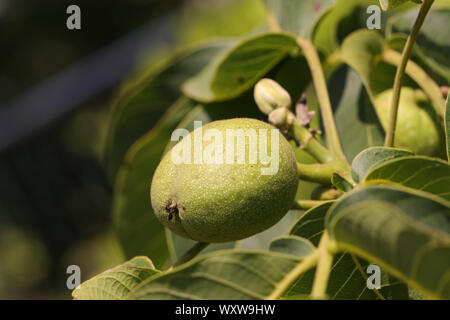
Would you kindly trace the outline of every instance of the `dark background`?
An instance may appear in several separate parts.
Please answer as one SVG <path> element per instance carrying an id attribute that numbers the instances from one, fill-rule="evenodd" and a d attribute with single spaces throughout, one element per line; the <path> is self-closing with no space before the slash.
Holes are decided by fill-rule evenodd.
<path id="1" fill-rule="evenodd" d="M 236 6 L 259 6 L 258 0 L 205 0 L 201 1 L 171 0 L 84 0 L 80 1 L 50 0 L 0 0 L 0 299 L 71 299 L 70 292 L 66 287 L 66 267 L 72 263 L 81 266 L 83 280 L 123 261 L 123 256 L 112 229 L 110 211 L 113 182 L 108 181 L 101 159 L 102 138 L 111 100 L 122 82 L 153 58 L 178 46 L 213 36 L 233 36 L 249 30 L 259 23 L 260 14 L 240 24 L 230 23 L 224 15 L 227 10 L 236 12 Z M 72 3 L 81 7 L 81 30 L 67 30 L 66 25 L 66 9 Z M 203 28 L 212 18 L 218 23 L 214 27 Z"/>

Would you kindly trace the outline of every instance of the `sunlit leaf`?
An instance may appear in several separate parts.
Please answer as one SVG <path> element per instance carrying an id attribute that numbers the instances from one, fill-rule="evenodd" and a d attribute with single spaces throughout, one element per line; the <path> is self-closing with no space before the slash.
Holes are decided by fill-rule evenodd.
<path id="1" fill-rule="evenodd" d="M 79 300 L 122 300 L 133 289 L 144 280 L 160 272 L 155 269 L 151 261 L 146 257 L 136 257 L 125 263 L 101 273 L 90 279 L 84 282 L 72 292 L 73 298 Z"/>
<path id="2" fill-rule="evenodd" d="M 370 147 L 372 148 L 365 149 L 354 158 L 352 164 L 352 175 L 354 179 L 358 182 L 363 180 L 368 172 L 374 167 L 379 165 L 384 162 L 400 157 L 404 156 L 413 155 L 410 151 L 394 148 L 378 147 Z"/>
<path id="3" fill-rule="evenodd" d="M 419 156 L 407 156 L 387 161 L 373 168 L 367 175 L 364 181 L 372 183 L 392 183 L 434 194 L 444 199 L 450 200 L 450 163 L 438 159 Z"/>
<path id="4" fill-rule="evenodd" d="M 263 76 L 278 64 L 284 58 L 290 54 L 295 54 L 299 49 L 297 44 L 294 38 L 288 35 L 276 33 L 269 33 L 251 37 L 243 41 L 215 58 L 201 73 L 187 81 L 183 86 L 183 90 L 186 95 L 199 101 L 208 102 L 228 100 L 241 94 L 247 90 Z"/>
<path id="5" fill-rule="evenodd" d="M 263 299 L 269 296 L 275 290 L 277 285 L 301 260 L 291 255 L 282 254 L 273 252 L 243 251 L 225 250 L 208 254 L 198 257 L 193 260 L 170 271 L 145 281 L 129 295 L 127 299 L 191 299 L 195 300 L 202 299 L 212 300 L 231 299 Z"/>

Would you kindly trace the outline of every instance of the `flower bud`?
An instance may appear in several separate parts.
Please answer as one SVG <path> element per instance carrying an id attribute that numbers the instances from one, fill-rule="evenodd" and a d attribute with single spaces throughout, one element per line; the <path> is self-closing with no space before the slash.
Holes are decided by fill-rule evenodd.
<path id="1" fill-rule="evenodd" d="M 274 109 L 283 108 L 289 108 L 291 104 L 291 99 L 289 93 L 282 87 L 276 82 L 270 79 L 265 78 L 260 80 L 255 86 L 254 91 L 254 98 L 256 103 L 261 111 L 265 114 L 269 115 Z"/>
<path id="2" fill-rule="evenodd" d="M 273 125 L 278 128 L 285 128 L 289 126 L 292 122 L 292 117 L 289 117 L 289 111 L 286 107 L 282 107 L 274 110 L 270 112 L 268 119 L 269 123 Z"/>

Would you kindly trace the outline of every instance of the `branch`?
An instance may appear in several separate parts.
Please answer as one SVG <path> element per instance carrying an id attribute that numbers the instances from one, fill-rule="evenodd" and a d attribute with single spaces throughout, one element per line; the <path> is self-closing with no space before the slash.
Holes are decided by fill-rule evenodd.
<path id="1" fill-rule="evenodd" d="M 329 201 L 311 200 L 296 200 L 291 208 L 291 209 L 296 210 L 308 210 L 313 208 L 324 203 L 328 202 Z"/>
<path id="2" fill-rule="evenodd" d="M 275 300 L 280 298 L 283 293 L 287 291 L 292 284 L 297 280 L 299 276 L 310 269 L 315 266 L 318 259 L 317 250 L 310 255 L 305 258 L 292 270 L 284 277 L 282 281 L 277 284 L 274 291 L 265 300 Z"/>
<path id="3" fill-rule="evenodd" d="M 431 101 L 434 108 L 436 112 L 440 117 L 444 118 L 445 100 L 443 99 L 441 90 L 438 84 L 418 65 L 414 61 L 410 60 L 406 66 L 405 73 L 415 81 L 422 89 Z M 400 53 L 394 50 L 390 49 L 386 49 L 383 54 L 383 60 L 388 63 L 397 66 L 400 64 L 402 58 Z"/>
<path id="4" fill-rule="evenodd" d="M 200 253 L 203 249 L 209 245 L 209 243 L 199 242 L 197 242 L 194 246 L 185 252 L 182 257 L 181 257 L 174 263 L 172 267 L 175 267 L 187 262 L 191 260 Z"/>
<path id="5" fill-rule="evenodd" d="M 422 4 L 420 9 L 419 14 L 414 24 L 411 34 L 409 35 L 403 51 L 401 60 L 397 70 L 394 82 L 393 93 L 391 104 L 389 120 L 384 146 L 388 147 L 394 147 L 394 142 L 399 102 L 400 98 L 401 88 L 402 81 L 409 58 L 416 39 L 418 34 L 427 14 L 431 7 L 434 0 L 424 0 Z"/>
<path id="6" fill-rule="evenodd" d="M 328 147 L 336 158 L 346 161 L 346 159 L 341 146 L 335 123 L 331 104 L 324 74 L 318 53 L 311 41 L 300 38 L 297 38 L 297 42 L 302 49 L 310 69 L 312 76 L 314 85 L 319 102 L 321 114 L 323 120 L 326 133 L 327 143 Z"/>
<path id="7" fill-rule="evenodd" d="M 330 242 L 329 235 L 326 229 L 322 235 L 318 248 L 319 257 L 315 275 L 312 289 L 311 294 L 311 299 L 323 299 L 326 295 L 326 291 L 329 277 L 333 260 L 333 255 L 330 251 Z"/>

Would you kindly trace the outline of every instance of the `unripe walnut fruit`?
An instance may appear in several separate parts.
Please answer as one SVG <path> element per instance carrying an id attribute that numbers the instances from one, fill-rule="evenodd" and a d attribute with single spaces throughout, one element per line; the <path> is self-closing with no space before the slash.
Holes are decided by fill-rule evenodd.
<path id="1" fill-rule="evenodd" d="M 151 187 L 151 201 L 155 214 L 161 223 L 180 236 L 203 242 L 226 242 L 242 239 L 258 233 L 272 226 L 286 214 L 294 201 L 298 185 L 298 180 L 296 159 L 291 146 L 278 130 L 266 123 L 255 119 L 240 118 L 213 122 L 195 130 L 181 140 L 164 157 L 155 172 Z M 184 163 L 176 164 L 174 154 L 181 151 L 184 142 L 195 153 L 194 142 L 203 136 L 201 150 L 204 154 L 213 144 L 217 147 L 213 155 L 223 153 L 224 163 L 213 163 L 202 160 L 203 163 Z M 232 139 L 235 143 L 233 161 L 225 161 L 226 155 L 230 148 L 227 132 L 232 132 L 237 136 Z M 270 174 L 266 174 L 270 165 L 267 160 L 261 161 L 264 155 L 269 155 L 273 161 L 278 158 L 277 170 Z M 216 144 L 222 139 L 217 138 L 206 141 L 205 134 L 209 132 L 215 132 L 215 138 L 219 134 L 223 139 L 223 143 Z M 256 150 L 256 161 L 250 161 L 251 153 Z M 245 157 L 244 164 L 237 161 L 243 152 Z M 267 147 L 266 151 L 261 147 L 261 143 Z M 273 143 L 278 143 L 278 149 Z"/>
<path id="2" fill-rule="evenodd" d="M 423 92 L 407 87 L 403 87 L 401 91 L 400 99 L 397 117 L 396 134 L 395 132 L 394 146 L 408 149 L 417 154 L 431 156 L 441 156 L 443 149 L 443 134 L 442 129 L 437 121 L 432 107 L 425 98 Z M 391 89 L 383 92 L 375 98 L 375 104 L 378 116 L 383 127 L 386 131 L 388 124 L 393 90 Z"/>

